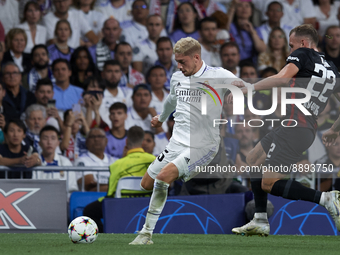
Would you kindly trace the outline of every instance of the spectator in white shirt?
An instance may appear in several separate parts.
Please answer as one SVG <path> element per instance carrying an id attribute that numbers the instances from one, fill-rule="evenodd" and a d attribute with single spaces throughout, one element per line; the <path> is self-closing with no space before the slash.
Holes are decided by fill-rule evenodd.
<path id="1" fill-rule="evenodd" d="M 149 14 L 149 10 L 147 4 L 145 0 L 135 0 L 133 3 L 132 8 L 132 12 L 133 20 L 132 20 L 124 25 L 120 24 L 123 29 L 122 37 L 122 41 L 125 41 L 129 43 L 135 52 L 135 49 L 139 43 L 148 37 L 148 32 L 146 27 L 147 19 L 147 18 Z"/>
<path id="2" fill-rule="evenodd" d="M 127 23 L 132 20 L 132 12 L 131 14 L 132 6 L 134 0 L 105 0 L 99 5 L 98 10 L 101 12 L 107 17 L 113 18 L 119 21 L 121 27 L 122 26 L 126 24 L 124 23 Z"/>
<path id="3" fill-rule="evenodd" d="M 211 15 L 216 11 L 218 10 L 226 12 L 223 5 L 219 5 L 219 1 L 211 0 L 194 0 L 190 1 L 192 2 L 198 12 L 200 20 Z"/>
<path id="4" fill-rule="evenodd" d="M 102 119 L 110 128 L 112 127 L 111 122 L 109 117 L 110 113 L 109 114 L 109 109 L 112 104 L 116 102 L 120 102 L 125 103 L 127 107 L 132 106 L 132 98 L 131 100 L 132 93 L 132 89 L 127 87 L 119 87 L 118 85 L 121 79 L 122 75 L 122 71 L 118 61 L 114 60 L 109 60 L 105 62 L 103 69 L 102 76 L 106 86 L 104 91 L 102 103 L 99 109 L 99 112 Z"/>
<path id="5" fill-rule="evenodd" d="M 155 63 L 155 65 L 163 66 L 166 71 L 167 75 L 167 81 L 164 86 L 167 91 L 170 91 L 170 81 L 173 73 L 174 73 L 178 70 L 177 68 L 177 64 L 173 59 L 173 46 L 170 38 L 168 37 L 162 37 L 158 39 L 156 46 L 157 47 L 156 51 L 158 58 L 158 59 Z"/>
<path id="6" fill-rule="evenodd" d="M 107 171 L 103 172 L 93 171 L 77 172 L 77 181 L 81 191 L 83 184 L 85 191 L 97 191 L 97 184 L 99 187 L 99 191 L 103 192 L 107 192 L 108 188 L 108 180 L 110 176 L 109 166 L 118 159 L 114 158 L 104 152 L 108 141 L 105 134 L 105 131 L 99 128 L 92 128 L 88 134 L 86 141 L 86 147 L 88 148 L 88 152 L 84 154 L 76 160 L 75 164 L 76 166 L 95 167 L 107 167 Z M 83 174 L 84 176 L 84 184 L 83 181 Z"/>
<path id="7" fill-rule="evenodd" d="M 165 69 L 161 66 L 155 66 L 150 69 L 147 78 L 148 76 L 148 83 L 150 84 L 152 92 L 151 91 L 152 99 L 149 107 L 153 107 L 156 111 L 158 115 L 163 111 L 163 106 L 167 98 L 169 93 L 165 90 L 164 85 L 165 84 L 167 80 L 166 73 Z M 163 131 L 166 132 L 168 131 L 168 127 L 165 121 L 162 125 Z M 156 135 L 156 139 L 157 141 L 157 137 Z"/>
<path id="8" fill-rule="evenodd" d="M 283 8 L 283 4 L 277 1 L 273 1 L 268 5 L 266 13 L 268 20 L 262 25 L 258 28 L 260 31 L 263 38 L 263 40 L 267 45 L 269 40 L 269 35 L 272 29 L 278 27 L 282 28 L 286 34 L 286 38 L 289 38 L 289 34 L 290 32 L 294 27 L 291 26 L 283 23 L 282 20 L 285 11 Z"/>
<path id="9" fill-rule="evenodd" d="M 33 0 L 34 1 L 38 3 L 43 16 L 47 14 L 49 11 L 53 9 L 52 2 L 52 0 Z M 19 4 L 19 18 L 22 19 L 24 14 L 23 15 L 24 9 L 24 8 L 27 2 L 32 1 L 32 0 L 18 0 Z"/>
<path id="10" fill-rule="evenodd" d="M 151 86 L 152 94 L 152 99 L 150 105 L 156 109 L 157 115 L 161 113 L 163 109 L 163 104 L 164 104 L 169 93 L 164 89 L 164 85 L 167 81 L 166 72 L 164 68 L 160 66 L 153 66 L 149 71 L 147 76 L 148 82 Z"/>
<path id="11" fill-rule="evenodd" d="M 208 66 L 213 66 L 217 67 L 221 66 L 221 61 L 219 51 L 220 44 L 216 44 L 217 38 L 217 22 L 213 18 L 207 17 L 200 21 L 199 30 L 200 35 L 201 39 L 202 50 L 201 55 L 202 58 Z"/>
<path id="12" fill-rule="evenodd" d="M 326 29 L 330 26 L 335 25 L 339 25 L 339 21 L 337 17 L 338 13 L 338 10 L 340 6 L 340 2 L 339 1 L 329 0 L 313 0 L 316 16 L 316 28 L 321 38 L 325 35 Z"/>
<path id="13" fill-rule="evenodd" d="M 73 2 L 76 9 L 80 10 L 84 19 L 88 22 L 90 26 L 92 31 L 96 34 L 98 40 L 102 39 L 102 32 L 101 32 L 104 23 L 107 18 L 107 16 L 101 12 L 96 10 L 94 10 L 94 7 L 96 0 L 74 0 Z M 82 37 L 83 42 L 87 42 L 87 38 L 86 37 Z M 91 45 L 87 43 L 86 47 Z"/>
<path id="14" fill-rule="evenodd" d="M 59 146 L 59 132 L 52 126 L 45 126 L 40 132 L 40 141 L 39 143 L 43 151 L 40 153 L 41 163 L 42 166 L 48 166 L 50 170 L 40 171 L 34 171 L 32 179 L 51 179 L 66 180 L 68 194 L 69 199 L 71 192 L 79 190 L 76 182 L 76 173 L 71 171 L 70 172 L 62 171 L 53 171 L 52 166 L 58 166 L 71 167 L 72 165 L 69 159 L 57 153 L 57 150 Z"/>
<path id="15" fill-rule="evenodd" d="M 235 76 L 240 77 L 240 69 L 239 65 L 240 61 L 240 51 L 238 45 L 234 42 L 228 42 L 224 44 L 223 44 L 220 49 L 220 54 L 222 65 L 223 68 L 233 73 Z"/>
<path id="16" fill-rule="evenodd" d="M 54 43 L 54 31 L 58 20 L 64 19 L 68 20 L 71 26 L 72 31 L 72 35 L 68 42 L 68 45 L 73 48 L 77 48 L 80 44 L 80 40 L 83 35 L 93 44 L 97 44 L 98 40 L 94 32 L 92 31 L 90 26 L 86 20 L 82 15 L 83 15 L 81 11 L 69 8 L 71 4 L 71 0 L 53 0 L 55 8 L 55 12 L 50 12 L 44 16 L 43 21 L 47 30 L 47 39 L 49 44 Z"/>
<path id="17" fill-rule="evenodd" d="M 312 0 L 278 0 L 283 4 L 284 14 L 284 15 L 282 19 L 282 23 L 285 24 L 289 25 L 294 28 L 295 27 L 302 24 L 310 24 L 315 25 L 316 17 L 315 19 L 316 15 L 315 10 L 313 6 Z"/>
<path id="18" fill-rule="evenodd" d="M 144 84 L 140 84 L 135 86 L 133 90 L 133 97 L 132 95 L 133 105 L 128 110 L 128 116 L 125 122 L 125 127 L 128 131 L 128 129 L 133 126 L 140 126 L 144 130 L 151 131 L 151 121 L 152 117 L 157 115 L 156 110 L 150 106 L 152 96 L 151 95 L 151 90 L 149 85 Z"/>
<path id="19" fill-rule="evenodd" d="M 42 16 L 42 15 L 39 4 L 35 2 L 31 1 L 25 5 L 24 12 L 24 16 L 21 24 L 16 27 L 22 28 L 26 33 L 27 37 L 27 43 L 24 52 L 30 54 L 33 47 L 38 44 L 45 44 L 46 42 L 47 34 L 46 29 L 45 27 L 38 24 L 39 23 Z"/>
<path id="20" fill-rule="evenodd" d="M 5 30 L 5 34 L 6 34 L 10 31 L 9 30 L 15 27 L 19 24 L 19 5 L 18 1 L 8 0 L 2 1 L 4 0 L 0 1 L 0 20 Z"/>
<path id="21" fill-rule="evenodd" d="M 157 41 L 160 37 L 161 33 L 163 29 L 163 23 L 161 17 L 158 15 L 152 15 L 148 17 L 146 27 L 148 31 L 149 37 L 142 41 L 139 46 L 137 46 L 135 51 L 133 55 L 133 68 L 142 73 L 146 75 L 148 71 L 154 64 L 158 58 L 156 51 L 156 45 Z"/>

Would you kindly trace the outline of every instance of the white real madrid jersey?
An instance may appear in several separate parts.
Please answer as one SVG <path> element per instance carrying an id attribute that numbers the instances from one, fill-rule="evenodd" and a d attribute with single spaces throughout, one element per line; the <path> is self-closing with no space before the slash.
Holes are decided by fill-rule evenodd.
<path id="1" fill-rule="evenodd" d="M 163 122 L 172 111 L 175 110 L 175 123 L 173 133 L 171 140 L 189 147 L 198 148 L 206 146 L 220 143 L 220 133 L 218 124 L 214 127 L 214 119 L 221 119 L 222 108 L 224 96 L 228 88 L 214 88 L 216 84 L 230 84 L 232 81 L 239 80 L 236 76 L 229 71 L 219 67 L 214 68 L 206 65 L 203 60 L 203 65 L 197 73 L 189 77 L 184 76 L 182 72 L 179 71 L 173 74 L 170 84 L 170 93 L 167 99 L 168 103 L 166 103 L 159 120 Z M 201 111 L 203 99 L 206 100 L 207 110 L 207 114 L 203 115 Z M 172 105 L 174 109 L 166 109 L 171 107 Z"/>

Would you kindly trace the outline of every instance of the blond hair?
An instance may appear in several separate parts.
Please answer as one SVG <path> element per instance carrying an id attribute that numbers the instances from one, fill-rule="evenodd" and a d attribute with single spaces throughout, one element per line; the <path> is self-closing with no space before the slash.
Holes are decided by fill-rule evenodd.
<path id="1" fill-rule="evenodd" d="M 195 54 L 199 54 L 201 57 L 201 46 L 199 42 L 198 41 L 191 37 L 187 37 L 179 40 L 174 46 L 173 50 L 174 54 L 182 54 L 186 56 L 191 56 Z"/>
<path id="2" fill-rule="evenodd" d="M 12 29 L 7 33 L 6 38 L 6 48 L 9 49 L 11 48 L 11 45 L 13 40 L 16 35 L 21 34 L 23 35 L 25 42 L 26 46 L 27 44 L 27 37 L 26 33 L 23 29 L 19 28 L 14 28 Z"/>

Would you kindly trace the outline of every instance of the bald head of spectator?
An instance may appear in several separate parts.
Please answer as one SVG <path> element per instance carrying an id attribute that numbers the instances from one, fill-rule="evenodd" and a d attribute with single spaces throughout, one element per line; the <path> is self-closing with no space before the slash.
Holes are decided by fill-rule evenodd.
<path id="1" fill-rule="evenodd" d="M 110 50 L 114 50 L 115 45 L 116 47 L 116 42 L 119 41 L 119 40 L 122 30 L 117 20 L 113 18 L 109 18 L 104 22 L 102 30 L 104 41 L 108 46 L 109 46 Z"/>

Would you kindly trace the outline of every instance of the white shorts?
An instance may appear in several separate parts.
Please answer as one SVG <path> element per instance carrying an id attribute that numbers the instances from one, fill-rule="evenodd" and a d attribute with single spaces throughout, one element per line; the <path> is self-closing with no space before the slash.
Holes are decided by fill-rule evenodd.
<path id="1" fill-rule="evenodd" d="M 203 148 L 191 148 L 184 145 L 180 144 L 170 141 L 169 143 L 163 151 L 152 163 L 148 168 L 147 172 L 151 178 L 155 179 L 156 177 L 163 167 L 169 163 L 173 163 L 177 168 L 179 172 L 179 178 L 181 178 L 185 181 L 189 180 L 199 173 L 199 171 L 196 171 L 196 166 L 206 166 L 213 160 L 217 153 L 219 148 L 219 144 L 213 145 L 204 146 Z"/>

